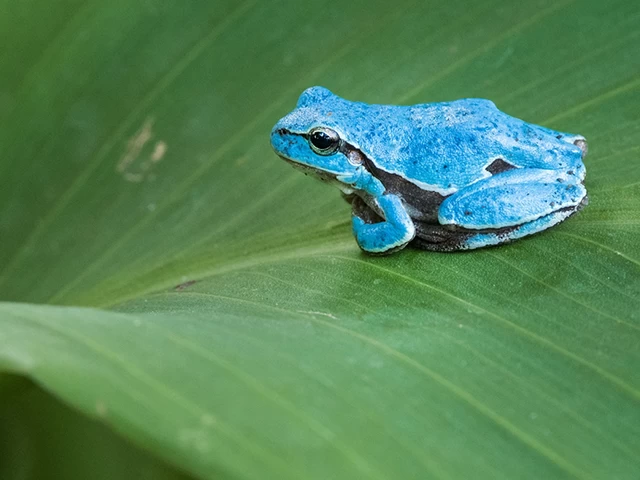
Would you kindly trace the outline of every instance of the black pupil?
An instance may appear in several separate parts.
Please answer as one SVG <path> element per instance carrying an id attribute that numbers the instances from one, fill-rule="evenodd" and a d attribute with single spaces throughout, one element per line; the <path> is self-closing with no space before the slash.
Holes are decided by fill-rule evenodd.
<path id="1" fill-rule="evenodd" d="M 333 146 L 334 142 L 331 136 L 324 132 L 320 131 L 315 131 L 311 136 L 311 141 L 315 147 L 321 150 L 329 149 Z"/>

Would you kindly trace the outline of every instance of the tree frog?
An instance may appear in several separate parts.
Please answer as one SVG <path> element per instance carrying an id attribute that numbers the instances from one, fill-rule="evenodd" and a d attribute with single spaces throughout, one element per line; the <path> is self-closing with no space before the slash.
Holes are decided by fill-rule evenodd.
<path id="1" fill-rule="evenodd" d="M 271 133 L 271 145 L 279 156 L 301 170 L 338 187 L 347 201 L 351 203 L 353 233 L 361 249 L 372 254 L 387 254 L 401 249 L 409 244 L 433 251 L 455 251 L 501 244 L 542 231 L 557 224 L 580 210 L 587 202 L 583 159 L 588 150 L 584 136 L 555 131 L 517 119 L 499 111 L 492 101 L 481 99 L 464 99 L 448 102 L 401 106 L 369 104 L 345 100 L 323 87 L 310 87 L 302 93 L 294 110 L 277 122 Z"/>

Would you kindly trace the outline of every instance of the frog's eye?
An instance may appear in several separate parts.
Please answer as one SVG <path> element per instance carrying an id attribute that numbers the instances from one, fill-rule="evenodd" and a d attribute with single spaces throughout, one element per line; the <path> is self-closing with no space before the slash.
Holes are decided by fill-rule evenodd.
<path id="1" fill-rule="evenodd" d="M 323 127 L 319 127 L 311 130 L 308 136 L 310 145 L 313 151 L 321 155 L 329 155 L 335 152 L 339 146 L 340 142 L 340 137 L 334 130 Z"/>

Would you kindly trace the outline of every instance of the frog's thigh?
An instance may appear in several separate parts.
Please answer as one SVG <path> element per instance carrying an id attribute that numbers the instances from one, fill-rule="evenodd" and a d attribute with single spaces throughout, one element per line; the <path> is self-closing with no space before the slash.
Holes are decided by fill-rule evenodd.
<path id="1" fill-rule="evenodd" d="M 529 222 L 565 208 L 578 206 L 586 195 L 586 190 L 576 176 L 550 170 L 534 169 L 513 169 L 477 182 L 460 190 L 443 201 L 439 209 L 439 223 L 450 224 L 470 229 L 493 229 L 514 226 Z"/>
<path id="2" fill-rule="evenodd" d="M 381 196 L 376 200 L 385 217 L 385 221 L 375 223 L 368 223 L 358 215 L 357 211 L 354 207 L 354 215 L 352 221 L 354 235 L 361 249 L 370 253 L 384 254 L 399 250 L 407 245 L 415 237 L 415 228 L 413 222 L 407 213 L 401 201 L 396 195 L 389 194 Z"/>

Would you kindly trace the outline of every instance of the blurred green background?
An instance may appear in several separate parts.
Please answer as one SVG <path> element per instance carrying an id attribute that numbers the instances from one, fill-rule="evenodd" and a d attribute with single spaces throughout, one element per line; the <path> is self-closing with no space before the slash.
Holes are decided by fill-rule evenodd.
<path id="1" fill-rule="evenodd" d="M 637 479 L 640 475 L 640 109 L 640 5 L 634 1 L 423 1 L 170 1 L 0 0 L 0 479 L 81 478 L 314 478 Z M 586 183 L 592 202 L 581 214 L 552 230 L 507 246 L 468 253 L 441 254 L 408 250 L 384 259 L 361 255 L 350 233 L 349 208 L 336 191 L 297 173 L 272 154 L 267 137 L 276 120 L 293 108 L 301 90 L 317 83 L 351 100 L 398 105 L 484 96 L 512 115 L 559 130 L 584 134 L 589 141 Z"/>

